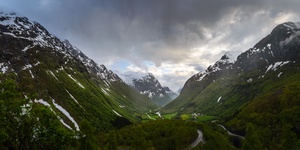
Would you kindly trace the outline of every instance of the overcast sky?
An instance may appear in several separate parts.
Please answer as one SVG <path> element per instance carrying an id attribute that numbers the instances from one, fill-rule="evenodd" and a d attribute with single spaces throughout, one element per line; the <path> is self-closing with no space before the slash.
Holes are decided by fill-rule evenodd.
<path id="1" fill-rule="evenodd" d="M 106 65 L 109 69 L 121 72 L 130 71 L 135 71 L 152 72 L 164 86 L 169 86 L 172 90 L 176 90 L 183 86 L 185 81 L 194 74 L 205 69 L 216 61 L 227 51 L 244 51 L 251 47 L 270 32 L 278 24 L 288 21 L 300 21 L 300 0 L 25 0 L 0 0 L 0 8 L 6 11 L 13 11 L 20 15 L 25 16 L 40 23 L 53 34 L 62 39 L 68 39 L 71 43 L 79 48 L 88 56 L 100 64 Z"/>

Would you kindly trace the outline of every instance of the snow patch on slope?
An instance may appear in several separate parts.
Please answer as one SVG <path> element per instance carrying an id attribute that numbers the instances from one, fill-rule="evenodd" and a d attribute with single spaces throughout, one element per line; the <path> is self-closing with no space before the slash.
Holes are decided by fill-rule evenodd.
<path id="1" fill-rule="evenodd" d="M 287 64 L 291 62 L 289 61 L 283 61 L 285 62 L 281 61 L 283 62 L 277 62 L 273 64 L 269 65 L 265 73 L 266 73 L 271 70 L 276 71 L 279 67 L 283 67 L 282 66 Z"/>
<path id="2" fill-rule="evenodd" d="M 34 75 L 33 75 L 31 70 L 29 68 L 29 72 L 32 78 L 35 78 Z"/>
<path id="3" fill-rule="evenodd" d="M 277 76 L 277 78 L 281 78 L 279 77 L 281 76 L 283 72 L 280 72 Z"/>
<path id="4" fill-rule="evenodd" d="M 26 52 L 29 48 L 33 48 L 29 45 L 27 46 L 21 51 Z"/>
<path id="5" fill-rule="evenodd" d="M 156 94 L 155 93 L 150 91 L 151 90 L 146 90 L 148 91 L 141 91 L 140 94 L 144 95 L 148 95 L 149 98 L 154 98 L 152 97 Z"/>
<path id="6" fill-rule="evenodd" d="M 27 68 L 32 78 L 35 78 L 31 70 L 32 66 L 33 65 L 29 64 L 24 66 L 23 66 L 22 70 L 27 70 Z"/>
<path id="7" fill-rule="evenodd" d="M 79 103 L 77 100 L 76 98 L 75 100 L 75 98 L 69 91 L 65 89 L 66 91 L 73 100 L 82 108 L 83 108 Z"/>
<path id="8" fill-rule="evenodd" d="M 220 96 L 217 101 L 218 102 L 221 100 L 222 96 Z"/>
<path id="9" fill-rule="evenodd" d="M 61 106 L 54 102 L 56 101 L 53 99 L 52 100 L 53 105 L 67 117 L 74 125 L 76 129 L 76 131 L 80 131 L 79 125 L 77 123 L 69 113 L 68 111 L 67 111 Z"/>
<path id="10" fill-rule="evenodd" d="M 104 89 L 103 88 L 101 89 L 105 95 L 110 96 L 108 92 Z"/>
<path id="11" fill-rule="evenodd" d="M 55 75 L 51 70 L 47 70 L 47 73 L 49 73 L 58 81 L 59 81 L 57 77 Z"/>
<path id="12" fill-rule="evenodd" d="M 5 65 L 5 63 L 0 63 L 1 72 L 4 73 L 6 73 L 8 69 L 8 66 Z"/>
<path id="13" fill-rule="evenodd" d="M 112 110 L 114 113 L 120 117 L 122 117 L 122 115 L 121 115 L 117 112 L 114 110 Z"/>
<path id="14" fill-rule="evenodd" d="M 78 81 L 69 74 L 67 75 L 75 82 L 82 88 L 84 89 L 85 87 Z"/>
<path id="15" fill-rule="evenodd" d="M 203 71 L 201 72 L 197 74 L 196 73 L 196 78 L 198 78 L 197 81 L 202 81 L 203 80 L 205 76 L 209 74 L 209 72 L 205 71 Z"/>
<path id="16" fill-rule="evenodd" d="M 62 118 L 58 116 L 52 108 L 50 104 L 47 102 L 41 99 L 33 101 L 36 103 L 39 103 L 49 108 L 57 117 L 63 125 L 71 130 L 74 130 L 67 124 L 66 124 Z"/>

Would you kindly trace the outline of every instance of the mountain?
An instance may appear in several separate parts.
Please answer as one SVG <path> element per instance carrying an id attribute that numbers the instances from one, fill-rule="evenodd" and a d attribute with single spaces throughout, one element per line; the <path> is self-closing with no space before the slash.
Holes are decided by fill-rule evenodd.
<path id="1" fill-rule="evenodd" d="M 131 72 L 126 72 L 122 74 L 120 74 L 120 76 L 125 82 L 127 84 L 137 90 L 140 94 L 148 96 L 149 98 L 153 100 L 153 102 L 160 106 L 164 106 L 174 99 L 177 95 L 176 93 L 175 93 L 167 87 L 163 87 L 160 83 L 154 76 L 152 73 L 133 72 L 129 71 Z"/>
<path id="2" fill-rule="evenodd" d="M 184 85 L 184 86 L 180 91 L 180 95 L 174 100 L 166 106 L 163 109 L 164 112 L 172 112 L 180 110 L 180 109 L 183 110 L 186 105 L 194 105 L 194 102 L 192 102 L 197 96 L 202 91 L 208 86 L 213 83 L 214 83 L 216 79 L 220 77 L 226 72 L 233 69 L 233 65 L 237 59 L 237 55 L 241 52 L 233 51 L 228 51 L 222 56 L 220 60 L 218 60 L 215 64 L 210 66 L 204 71 L 198 73 L 192 76 Z M 195 109 L 193 108 L 190 110 L 192 111 Z"/>
<path id="3" fill-rule="evenodd" d="M 274 28 L 272 32 L 260 41 L 253 47 L 239 55 L 235 60 L 230 58 L 230 54 L 226 53 L 222 58 L 213 65 L 208 67 L 207 70 L 198 73 L 191 77 L 185 84 L 180 95 L 163 109 L 164 111 L 169 112 L 176 111 L 180 109 L 184 110 L 188 112 L 197 111 L 209 112 L 216 115 L 229 115 L 240 109 L 239 107 L 245 104 L 258 95 L 263 88 L 259 89 L 259 86 L 264 86 L 265 82 L 271 79 L 271 73 L 276 80 L 283 77 L 283 73 L 277 71 L 284 68 L 289 68 L 298 64 L 299 53 L 298 45 L 299 47 L 299 23 L 286 22 Z M 257 83 L 256 88 L 251 91 L 248 89 L 256 84 L 253 83 Z M 229 111 L 228 108 L 232 108 L 231 105 L 235 105 L 233 111 Z M 233 93 L 245 93 L 238 96 Z M 286 72 L 291 72 L 293 68 Z M 231 102 L 235 100 L 235 104 Z M 230 106 L 226 104 L 230 102 Z M 274 76 L 274 71 L 277 73 Z M 225 100 L 230 98 L 230 101 Z M 269 79 L 265 77 L 270 76 Z"/>
<path id="4" fill-rule="evenodd" d="M 165 86 L 164 85 L 163 89 L 172 99 L 172 100 L 176 98 L 179 94 L 175 92 L 172 91 L 169 87 Z"/>
<path id="5" fill-rule="evenodd" d="M 37 128 L 41 129 L 48 128 L 49 123 L 42 124 L 41 120 L 48 119 L 38 115 L 47 110 L 47 115 L 55 116 L 54 122 L 61 122 L 55 126 L 60 126 L 65 133 L 86 134 L 80 129 L 86 126 L 81 124 L 88 124 L 98 131 L 103 131 L 119 127 L 126 123 L 138 121 L 137 114 L 145 112 L 154 109 L 157 107 L 148 97 L 141 95 L 133 89 L 125 84 L 115 73 L 109 70 L 103 65 L 99 65 L 89 58 L 78 49 L 67 41 L 62 41 L 48 32 L 42 25 L 25 17 L 21 17 L 13 13 L 8 13 L 0 12 L 0 70 L 1 74 L 0 77 L 2 89 L 1 95 L 9 98 L 14 96 L 5 96 L 6 92 L 16 95 L 17 99 L 25 99 L 17 102 L 22 102 L 18 108 L 22 106 L 22 111 L 25 112 L 25 116 L 30 117 L 37 124 L 33 124 L 29 127 L 35 128 L 33 132 L 37 132 Z M 18 118 L 20 113 L 8 113 L 14 118 Z M 2 110 L 9 107 L 8 105 L 3 106 L 0 102 Z M 36 135 L 34 140 L 38 140 L 42 134 Z M 8 91 L 4 91 L 5 88 L 14 90 Z M 1 113 L 0 116 L 6 116 Z M 35 110 L 39 112 L 32 112 Z M 19 140 L 16 136 L 16 140 Z"/>
<path id="6" fill-rule="evenodd" d="M 208 69 L 193 76 L 186 82 L 180 96 L 163 108 L 162 112 L 170 112 L 191 113 L 198 112 L 204 114 L 218 116 L 220 120 L 234 132 L 246 136 L 243 144 L 243 148 L 258 149 L 295 149 L 299 148 L 300 134 L 299 118 L 300 114 L 300 42 L 300 23 L 286 22 L 275 27 L 272 32 L 251 48 L 239 55 L 234 63 L 226 60 L 227 56 L 223 57 L 212 66 L 208 67 Z"/>

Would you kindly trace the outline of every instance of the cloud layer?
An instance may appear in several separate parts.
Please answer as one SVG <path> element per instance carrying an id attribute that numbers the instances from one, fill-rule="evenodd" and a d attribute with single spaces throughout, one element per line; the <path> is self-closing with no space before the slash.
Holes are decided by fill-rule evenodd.
<path id="1" fill-rule="evenodd" d="M 212 1 L 186 0 L 93 0 L 86 1 L 82 0 L 41 0 L 33 2 L 18 0 L 12 0 L 8 1 L 0 1 L 0 8 L 5 8 L 26 16 L 41 23 L 52 33 L 63 39 L 68 39 L 75 45 L 84 51 L 90 57 L 99 63 L 107 65 L 113 69 L 150 71 L 161 80 L 161 82 L 175 90 L 181 87 L 190 76 L 207 67 L 221 57 L 225 51 L 244 51 L 251 47 L 262 38 L 268 34 L 277 24 L 287 21 L 299 21 L 300 7 L 300 1 L 296 0 L 237 0 L 216 0 Z M 126 62 L 125 65 L 119 62 Z"/>

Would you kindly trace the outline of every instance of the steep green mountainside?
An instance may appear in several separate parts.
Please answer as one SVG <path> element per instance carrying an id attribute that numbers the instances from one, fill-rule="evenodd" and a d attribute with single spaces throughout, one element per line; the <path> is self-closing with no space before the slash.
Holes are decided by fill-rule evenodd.
<path id="1" fill-rule="evenodd" d="M 6 14 L 2 12 L 0 18 L 0 27 L 1 31 L 0 40 L 0 60 L 1 82 L 10 79 L 15 80 L 20 92 L 27 101 L 28 104 L 44 106 L 52 111 L 60 120 L 65 127 L 75 131 L 80 131 L 80 124 L 83 120 L 87 120 L 94 127 L 101 132 L 121 125 L 117 121 L 124 120 L 137 121 L 136 115 L 153 109 L 157 107 L 150 99 L 145 96 L 141 95 L 133 89 L 125 84 L 118 76 L 111 71 L 107 70 L 104 65 L 99 65 L 87 57 L 80 51 L 67 42 L 63 42 L 49 33 L 46 29 L 36 22 L 30 20 L 25 17 L 19 17 L 14 14 Z"/>
<path id="2" fill-rule="evenodd" d="M 162 111 L 165 113 L 175 112 L 179 111 L 192 113 L 195 109 L 196 111 L 198 106 L 195 101 L 202 91 L 206 91 L 204 90 L 211 85 L 218 83 L 218 79 L 225 81 L 222 77 L 223 76 L 233 70 L 233 65 L 234 61 L 230 52 L 227 52 L 222 58 L 213 65 L 208 67 L 207 70 L 201 72 L 191 77 L 185 84 L 179 96 L 174 100 L 163 108 Z M 214 93 L 211 95 L 215 97 L 216 101 L 218 99 L 217 95 Z"/>
<path id="3" fill-rule="evenodd" d="M 264 86 L 257 96 L 253 97 L 250 102 L 232 116 L 225 119 L 226 125 L 236 132 L 246 136 L 249 139 L 255 138 L 258 140 L 254 143 L 248 143 L 249 145 L 254 144 L 270 149 L 296 149 L 300 147 L 300 127 L 299 123 L 300 119 L 300 97 L 299 93 L 300 89 L 300 85 L 299 76 L 300 78 L 299 64 L 292 64 L 273 73 L 273 77 L 268 75 L 269 82 L 263 82 Z M 283 72 L 279 79 L 274 77 L 279 75 Z"/>

